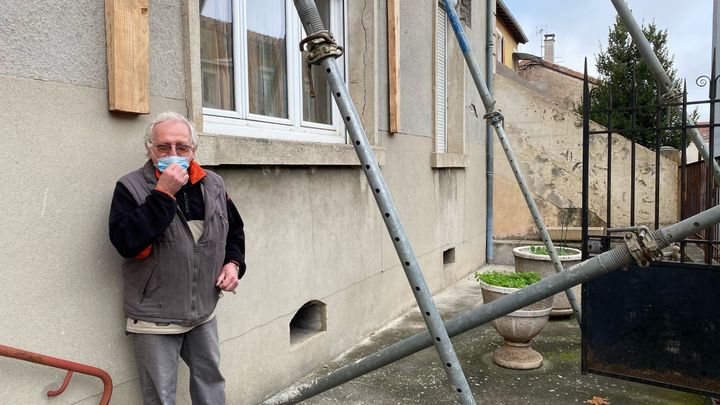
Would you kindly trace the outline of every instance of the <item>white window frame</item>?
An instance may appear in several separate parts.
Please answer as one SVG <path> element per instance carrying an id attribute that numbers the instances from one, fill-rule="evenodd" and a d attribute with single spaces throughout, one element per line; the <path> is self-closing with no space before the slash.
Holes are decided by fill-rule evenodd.
<path id="1" fill-rule="evenodd" d="M 203 132 L 208 134 L 229 135 L 257 138 L 310 142 L 337 143 L 348 143 L 344 124 L 334 100 L 330 100 L 332 108 L 332 124 L 303 121 L 302 76 L 302 57 L 298 47 L 299 40 L 305 36 L 303 28 L 292 0 L 285 0 L 286 20 L 286 43 L 288 118 L 279 118 L 249 113 L 249 108 L 247 84 L 248 80 L 246 24 L 240 15 L 245 15 L 244 8 L 247 0 L 232 0 L 233 27 L 234 95 L 236 111 L 232 111 L 203 107 Z M 330 0 L 331 31 L 340 45 L 346 44 L 348 0 Z M 348 78 L 346 54 L 336 60 L 341 72 Z"/>
<path id="2" fill-rule="evenodd" d="M 505 62 L 505 44 L 504 37 L 502 33 L 498 28 L 495 32 L 496 38 L 496 58 L 497 62 L 504 64 Z"/>

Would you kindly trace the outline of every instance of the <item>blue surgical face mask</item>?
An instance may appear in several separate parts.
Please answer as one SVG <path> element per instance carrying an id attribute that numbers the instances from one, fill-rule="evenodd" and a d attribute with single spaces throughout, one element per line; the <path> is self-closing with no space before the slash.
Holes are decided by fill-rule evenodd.
<path id="1" fill-rule="evenodd" d="M 167 157 L 158 158 L 156 166 L 159 172 L 163 172 L 167 167 L 173 163 L 177 164 L 183 168 L 183 169 L 187 170 L 189 166 L 189 162 L 187 158 L 182 156 L 165 156 Z"/>

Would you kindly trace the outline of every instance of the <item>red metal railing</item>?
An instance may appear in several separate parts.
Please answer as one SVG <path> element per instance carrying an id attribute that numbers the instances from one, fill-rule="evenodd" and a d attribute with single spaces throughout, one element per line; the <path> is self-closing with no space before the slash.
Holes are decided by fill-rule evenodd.
<path id="1" fill-rule="evenodd" d="M 12 358 L 67 370 L 67 373 L 63 382 L 58 389 L 46 392 L 48 397 L 54 397 L 63 393 L 67 387 L 71 379 L 74 372 L 93 376 L 101 379 L 103 383 L 103 392 L 99 405 L 107 405 L 111 397 L 113 384 L 110 375 L 102 369 L 49 356 L 14 348 L 0 344 L 0 356 Z"/>

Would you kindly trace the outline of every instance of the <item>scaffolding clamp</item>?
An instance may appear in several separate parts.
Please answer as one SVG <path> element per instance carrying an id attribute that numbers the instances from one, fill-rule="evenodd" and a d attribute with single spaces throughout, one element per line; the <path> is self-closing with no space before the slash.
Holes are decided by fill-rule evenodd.
<path id="1" fill-rule="evenodd" d="M 644 226 L 639 227 L 617 228 L 607 229 L 608 233 L 622 231 L 628 231 L 624 236 L 623 240 L 627 247 L 632 257 L 639 266 L 645 268 L 649 266 L 651 261 L 662 256 L 662 252 L 657 243 L 650 233 L 650 230 Z"/>
<path id="2" fill-rule="evenodd" d="M 303 53 L 308 64 L 319 64 L 324 58 L 332 56 L 336 58 L 341 57 L 344 51 L 343 47 L 338 45 L 330 31 L 324 30 L 313 34 L 309 35 L 300 42 L 300 51 Z"/>
<path id="3" fill-rule="evenodd" d="M 504 117 L 500 110 L 496 110 L 495 107 L 496 101 L 493 101 L 489 108 L 487 113 L 483 115 L 483 119 L 485 119 L 488 125 L 496 126 L 494 124 L 499 124 L 504 121 Z"/>
<path id="4" fill-rule="evenodd" d="M 337 58 L 343 55 L 344 49 L 342 46 L 338 45 L 330 31 L 324 30 L 310 35 L 300 41 L 299 45 L 301 53 L 303 54 L 308 66 L 309 92 L 310 97 L 315 98 L 315 92 L 311 67 L 314 64 L 318 64 L 324 59 L 331 56 Z"/>
<path id="5" fill-rule="evenodd" d="M 660 96 L 661 101 L 665 104 L 680 102 L 684 96 L 683 91 L 680 87 L 678 83 L 674 83 L 669 89 L 668 91 Z"/>

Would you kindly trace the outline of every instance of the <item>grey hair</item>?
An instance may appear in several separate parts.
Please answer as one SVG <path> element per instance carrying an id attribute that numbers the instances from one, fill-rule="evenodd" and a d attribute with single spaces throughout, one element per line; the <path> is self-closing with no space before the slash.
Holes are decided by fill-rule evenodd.
<path id="1" fill-rule="evenodd" d="M 182 115 L 172 111 L 167 111 L 158 114 L 152 122 L 147 126 L 144 137 L 144 142 L 146 149 L 149 155 L 153 140 L 154 128 L 159 124 L 168 121 L 182 122 L 187 126 L 190 132 L 193 151 L 196 151 L 198 147 L 198 136 L 193 124 L 188 119 Z"/>

